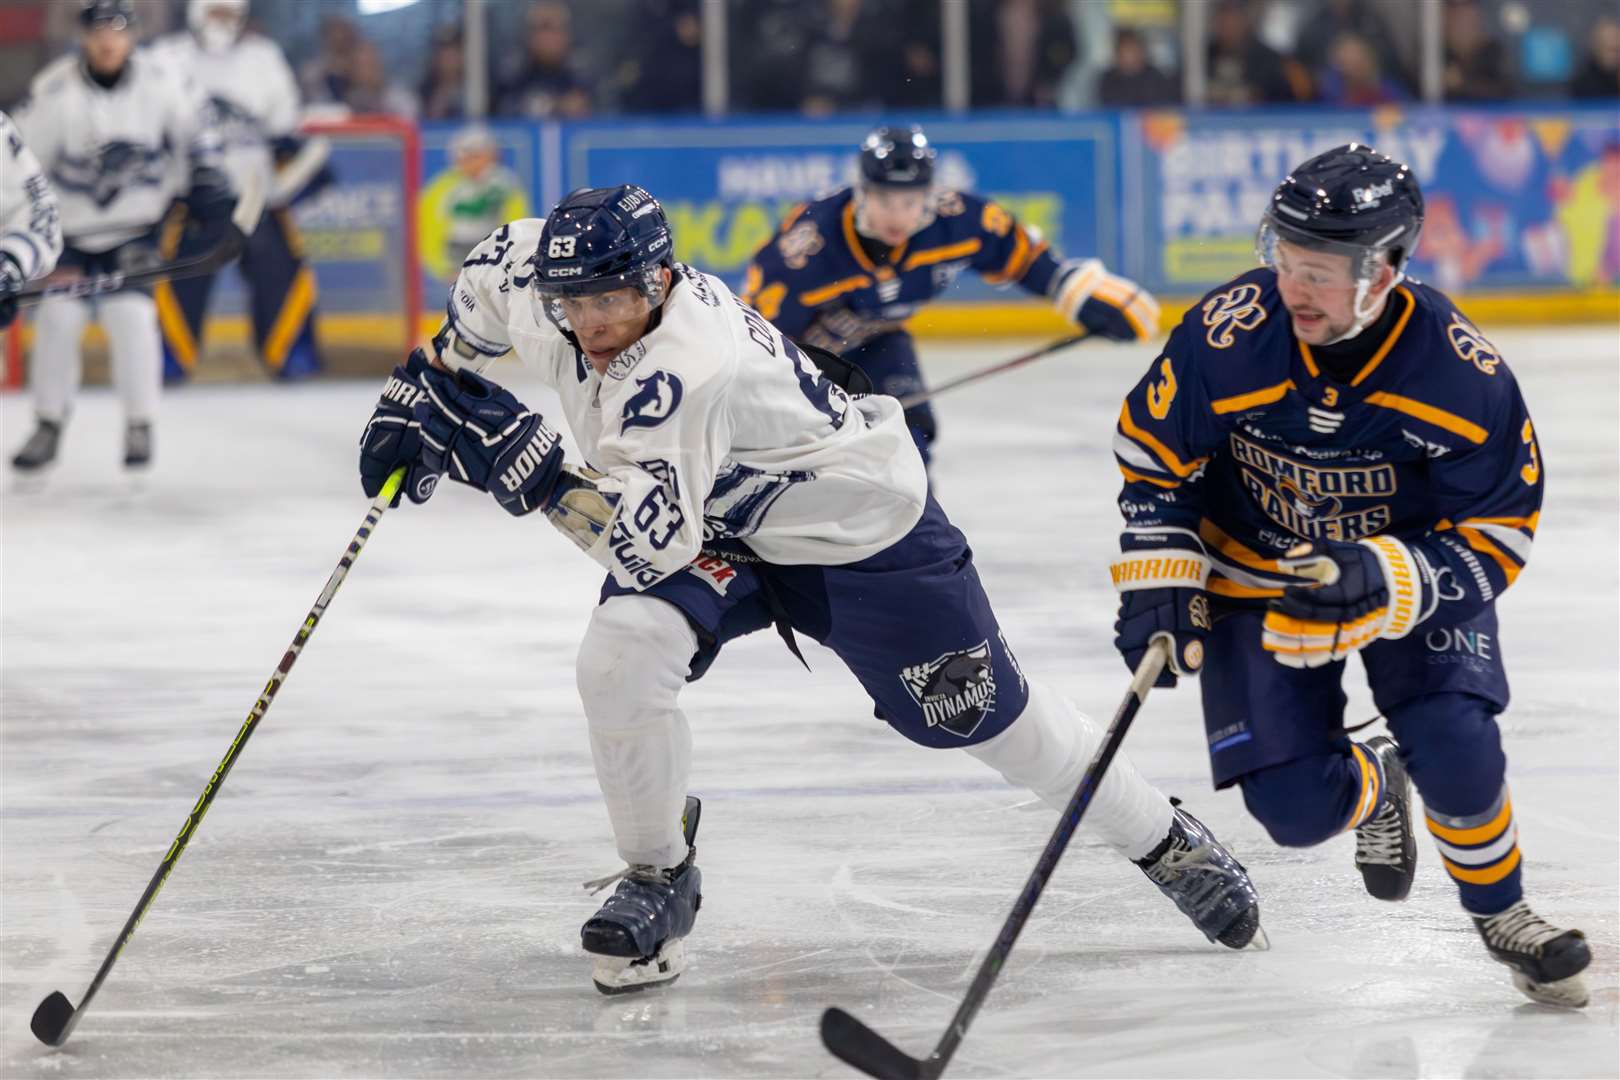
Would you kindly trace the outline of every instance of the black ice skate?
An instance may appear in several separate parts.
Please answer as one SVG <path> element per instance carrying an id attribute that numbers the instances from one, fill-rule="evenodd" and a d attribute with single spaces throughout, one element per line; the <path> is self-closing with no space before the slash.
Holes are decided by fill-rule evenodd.
<path id="1" fill-rule="evenodd" d="M 592 980 L 602 994 L 621 994 L 673 982 L 685 969 L 684 937 L 692 930 L 701 902 L 701 872 L 695 865 L 695 836 L 700 814 L 700 800 L 688 795 L 683 815 L 683 832 L 689 851 L 680 865 L 665 869 L 635 864 L 619 874 L 586 885 L 598 888 L 622 877 L 614 893 L 581 930 L 583 949 L 597 958 Z"/>
<path id="2" fill-rule="evenodd" d="M 1416 872 L 1417 848 L 1411 812 L 1411 786 L 1407 772 L 1399 757 L 1397 744 L 1387 736 L 1375 736 L 1361 745 L 1364 751 L 1377 757 L 1382 767 L 1384 784 L 1383 807 L 1365 823 L 1355 829 L 1356 839 L 1355 865 L 1361 872 L 1366 890 L 1373 897 L 1388 901 L 1401 901 L 1408 897 Z"/>
<path id="3" fill-rule="evenodd" d="M 1178 806 L 1175 810 L 1170 833 L 1160 848 L 1136 864 L 1162 890 L 1208 939 L 1238 950 L 1251 946 L 1258 949 L 1269 949 L 1269 941 L 1260 926 L 1258 896 L 1243 866 L 1218 842 L 1204 824 Z"/>
<path id="4" fill-rule="evenodd" d="M 126 426 L 124 464 L 126 468 L 135 469 L 144 468 L 150 465 L 153 452 L 153 438 L 151 424 L 146 422 L 131 422 Z"/>
<path id="5" fill-rule="evenodd" d="M 36 472 L 53 463 L 57 457 L 62 430 L 62 423 L 39 418 L 35 429 L 12 460 L 13 469 L 23 472 Z"/>
<path id="6" fill-rule="evenodd" d="M 1562 930 L 1537 917 L 1522 900 L 1495 916 L 1474 918 L 1475 925 L 1493 958 L 1512 969 L 1514 985 L 1534 1002 L 1548 1005 L 1576 1008 L 1587 1006 L 1589 994 L 1581 972 L 1590 964 L 1591 954 L 1583 933 L 1578 930 Z"/>

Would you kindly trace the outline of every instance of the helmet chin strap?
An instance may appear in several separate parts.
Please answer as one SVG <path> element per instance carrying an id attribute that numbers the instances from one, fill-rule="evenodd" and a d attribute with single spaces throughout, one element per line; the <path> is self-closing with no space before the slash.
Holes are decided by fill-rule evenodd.
<path id="1" fill-rule="evenodd" d="M 1404 273 L 1397 271 L 1391 281 L 1368 307 L 1368 295 L 1370 291 L 1371 282 L 1365 278 L 1358 279 L 1353 307 L 1353 320 L 1346 332 L 1322 344 L 1333 345 L 1356 337 L 1377 319 L 1395 286 L 1404 280 Z"/>

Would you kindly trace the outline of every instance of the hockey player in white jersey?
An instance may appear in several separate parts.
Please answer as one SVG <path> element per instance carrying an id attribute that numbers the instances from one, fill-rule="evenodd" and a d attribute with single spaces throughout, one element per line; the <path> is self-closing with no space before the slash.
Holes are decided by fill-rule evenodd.
<path id="1" fill-rule="evenodd" d="M 576 672 L 597 773 L 625 869 L 601 881 L 618 888 L 581 931 L 600 991 L 614 993 L 670 981 L 679 975 L 702 891 L 694 844 L 699 803 L 686 795 L 691 742 L 678 691 L 705 671 L 726 641 L 773 624 L 796 653 L 795 630 L 831 648 L 868 690 L 882 719 L 919 745 L 965 750 L 1056 809 L 1066 805 L 1101 738 L 1056 692 L 1023 674 L 997 624 L 964 539 L 929 493 L 924 467 L 895 398 L 850 395 L 717 278 L 673 261 L 669 228 L 660 205 L 642 188 L 627 186 L 575 191 L 544 220 L 512 221 L 474 248 L 454 286 L 440 333 L 392 375 L 362 439 L 360 468 L 365 491 L 374 496 L 392 469 L 407 465 L 406 494 L 418 503 L 430 496 L 440 475 L 490 492 L 509 513 L 548 519 L 609 572 L 579 652 Z M 1086 825 L 1142 868 L 1210 939 L 1240 949 L 1258 936 L 1258 901 L 1244 869 L 1194 817 L 1175 807 L 1120 755 L 1097 790 Z M 559 440 L 539 416 L 479 372 L 510 351 L 556 390 L 587 467 L 564 464 Z"/>
<path id="2" fill-rule="evenodd" d="M 116 272 L 155 259 L 152 234 L 174 196 L 182 194 L 192 214 L 223 236 L 235 198 L 219 165 L 219 150 L 205 100 L 188 79 L 135 50 L 130 0 L 88 0 L 81 11 L 82 47 L 48 66 L 31 83 L 29 98 L 15 116 L 17 127 L 45 170 L 59 202 L 65 245 L 54 276 L 63 279 Z M 39 470 L 53 461 L 81 379 L 81 335 L 93 312 L 108 334 L 114 376 L 125 411 L 124 465 L 134 468 L 150 464 L 162 373 L 157 315 L 151 297 L 143 290 L 130 289 L 87 300 L 56 296 L 40 304 L 33 318 L 35 334 L 29 369 L 39 425 L 12 461 L 19 471 Z"/>
<path id="3" fill-rule="evenodd" d="M 9 116 L 0 111 L 0 331 L 10 326 L 17 314 L 17 294 L 26 282 L 50 274 L 62 252 L 62 236 L 57 202 L 37 158 L 26 146 Z"/>
<path id="4" fill-rule="evenodd" d="M 249 238 L 238 266 L 248 288 L 254 342 L 267 371 L 284 378 L 304 377 L 320 370 L 315 335 L 316 277 L 305 258 L 288 208 L 294 199 L 310 193 L 331 176 L 325 167 L 330 149 L 324 138 L 304 139 L 297 134 L 301 105 L 297 81 L 278 43 L 246 29 L 249 0 L 188 0 L 186 30 L 160 38 L 152 52 L 163 63 L 188 74 L 209 98 L 223 150 L 223 168 L 237 191 L 266 191 L 267 211 Z M 201 276 L 159 285 L 154 291 L 163 333 L 166 373 L 172 380 L 188 376 L 203 350 L 205 321 L 216 276 Z M 166 236 L 165 257 L 190 255 Z"/>

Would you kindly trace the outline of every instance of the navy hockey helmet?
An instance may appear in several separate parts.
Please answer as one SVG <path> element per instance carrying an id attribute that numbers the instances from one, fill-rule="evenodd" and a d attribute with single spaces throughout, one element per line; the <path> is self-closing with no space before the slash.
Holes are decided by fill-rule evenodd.
<path id="1" fill-rule="evenodd" d="M 1267 266 L 1273 265 L 1277 239 L 1309 249 L 1348 255 L 1357 281 L 1372 281 L 1385 258 L 1399 279 L 1417 244 L 1424 217 L 1424 203 L 1419 187 L 1409 168 L 1366 145 L 1348 144 L 1315 156 L 1294 169 L 1275 190 L 1264 215 L 1257 240 L 1257 253 Z"/>
<path id="2" fill-rule="evenodd" d="M 860 144 L 858 157 L 862 183 L 875 186 L 919 188 L 931 185 L 934 177 L 935 150 L 920 127 L 914 125 L 908 128 L 885 125 L 872 130 Z"/>
<path id="3" fill-rule="evenodd" d="M 672 235 L 659 201 L 638 185 L 621 185 L 609 188 L 579 188 L 560 201 L 546 219 L 533 260 L 536 287 L 546 297 L 587 295 L 628 287 L 638 288 L 655 307 L 662 300 L 663 283 L 657 267 L 673 266 Z"/>
<path id="4" fill-rule="evenodd" d="M 85 0 L 79 15 L 79 23 L 86 31 L 104 26 L 120 30 L 132 28 L 137 20 L 132 0 Z"/>

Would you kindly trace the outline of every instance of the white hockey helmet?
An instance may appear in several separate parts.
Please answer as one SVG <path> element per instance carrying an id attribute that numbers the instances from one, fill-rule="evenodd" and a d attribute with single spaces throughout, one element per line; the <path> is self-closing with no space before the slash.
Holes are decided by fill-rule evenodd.
<path id="1" fill-rule="evenodd" d="M 249 0 L 189 0 L 187 15 L 188 26 L 207 52 L 220 52 L 230 48 L 239 39 L 247 21 Z"/>

